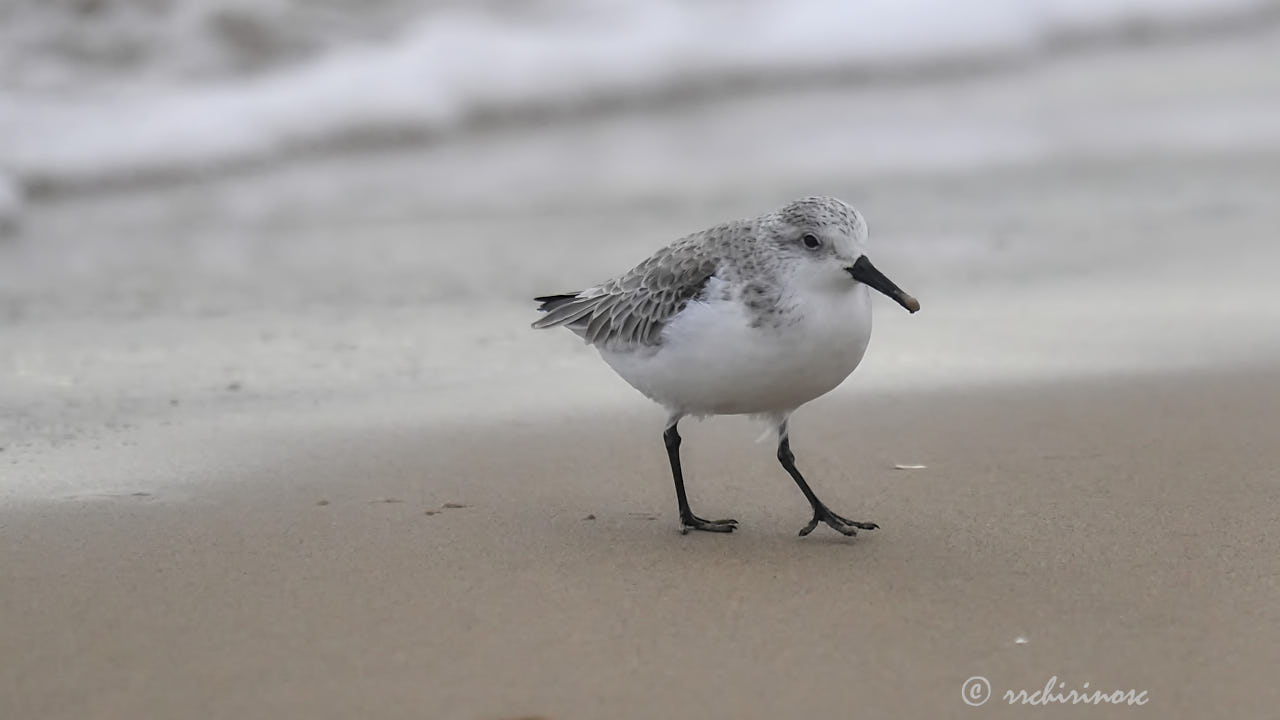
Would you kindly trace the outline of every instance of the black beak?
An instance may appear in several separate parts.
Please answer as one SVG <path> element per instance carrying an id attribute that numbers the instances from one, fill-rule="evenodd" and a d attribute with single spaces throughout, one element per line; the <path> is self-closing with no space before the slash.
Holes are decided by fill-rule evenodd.
<path id="1" fill-rule="evenodd" d="M 911 313 L 917 312 L 920 308 L 919 302 L 913 297 L 907 294 L 874 266 L 864 254 L 851 266 L 846 269 L 856 281 L 863 283 L 893 299 Z"/>

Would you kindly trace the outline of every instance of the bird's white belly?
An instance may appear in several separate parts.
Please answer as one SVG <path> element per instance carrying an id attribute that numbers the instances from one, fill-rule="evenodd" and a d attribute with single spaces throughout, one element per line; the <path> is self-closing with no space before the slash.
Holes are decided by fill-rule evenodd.
<path id="1" fill-rule="evenodd" d="M 661 347 L 635 350 L 601 350 L 602 358 L 626 381 L 648 397 L 674 411 L 691 414 L 752 414 L 790 411 L 836 387 L 856 368 L 866 350 L 871 330 L 870 299 L 865 287 L 857 284 L 845 292 L 809 296 L 791 315 L 783 316 L 777 326 L 771 321 L 752 328 L 752 315 L 737 301 L 692 302 L 665 329 Z"/>

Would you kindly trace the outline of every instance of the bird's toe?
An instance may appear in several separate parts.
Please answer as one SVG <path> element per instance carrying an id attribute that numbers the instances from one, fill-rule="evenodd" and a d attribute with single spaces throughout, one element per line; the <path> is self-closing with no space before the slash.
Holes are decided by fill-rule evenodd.
<path id="1" fill-rule="evenodd" d="M 696 530 L 708 532 L 730 533 L 737 529 L 738 522 L 733 519 L 725 519 L 712 521 L 706 520 L 696 516 L 692 516 L 681 518 L 681 534 L 687 534 L 692 530 Z"/>
<path id="2" fill-rule="evenodd" d="M 814 516 L 806 526 L 799 533 L 801 537 L 806 536 L 812 532 L 820 522 L 824 524 L 846 536 L 857 536 L 857 529 L 868 530 L 874 530 L 879 528 L 878 524 L 867 522 L 851 521 L 822 506 L 815 509 Z"/>

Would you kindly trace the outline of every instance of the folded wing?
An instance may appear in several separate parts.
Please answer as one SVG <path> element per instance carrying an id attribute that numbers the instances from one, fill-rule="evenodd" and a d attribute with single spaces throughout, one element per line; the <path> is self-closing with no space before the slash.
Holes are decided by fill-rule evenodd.
<path id="1" fill-rule="evenodd" d="M 661 333 L 666 324 L 690 302 L 700 296 L 718 269 L 718 261 L 706 253 L 704 245 L 689 238 L 663 249 L 623 275 L 581 292 L 546 296 L 535 298 L 545 315 L 531 325 L 537 329 L 564 326 L 581 336 L 590 344 L 612 347 L 631 345 L 661 345 Z"/>

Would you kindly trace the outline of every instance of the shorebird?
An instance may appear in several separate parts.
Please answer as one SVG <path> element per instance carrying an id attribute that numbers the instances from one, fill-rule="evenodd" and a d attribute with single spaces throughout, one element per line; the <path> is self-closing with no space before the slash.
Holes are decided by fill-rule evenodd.
<path id="1" fill-rule="evenodd" d="M 859 365 L 870 339 L 872 314 L 870 287 L 886 295 L 914 314 L 920 304 L 877 269 L 865 254 L 868 232 L 863 216 L 846 202 L 830 197 L 806 197 L 754 218 L 726 222 L 679 239 L 619 276 L 581 291 L 535 298 L 545 314 L 531 325 L 536 329 L 565 326 L 597 349 L 605 362 L 626 382 L 668 411 L 663 437 L 676 489 L 681 531 L 733 532 L 736 519 L 706 520 L 693 513 L 687 500 L 679 454 L 678 422 L 686 416 L 753 415 L 766 419 L 777 432 L 777 458 L 812 506 L 813 516 L 799 536 L 807 536 L 821 522 L 847 536 L 879 527 L 874 523 L 848 520 L 831 510 L 817 497 L 796 466 L 789 440 L 788 419 L 797 408 L 837 387 Z"/>

